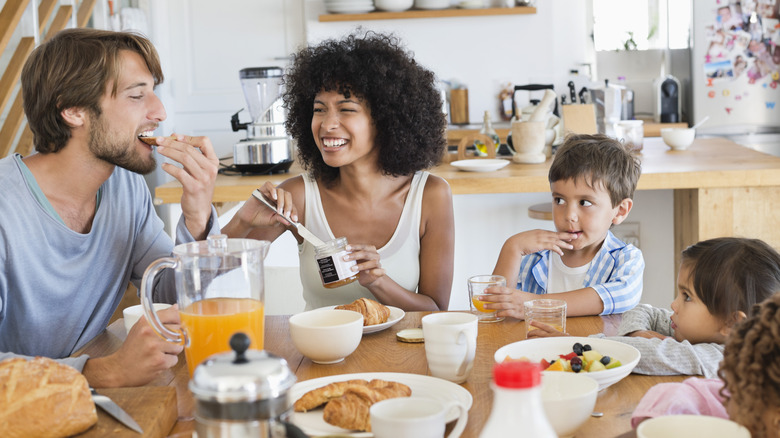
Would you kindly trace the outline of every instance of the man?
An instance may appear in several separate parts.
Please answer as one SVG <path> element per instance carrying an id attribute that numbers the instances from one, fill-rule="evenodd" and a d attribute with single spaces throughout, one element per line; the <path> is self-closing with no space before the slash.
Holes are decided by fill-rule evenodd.
<path id="1" fill-rule="evenodd" d="M 155 334 L 148 324 L 136 324 L 117 353 L 97 358 L 67 358 L 105 328 L 131 280 L 138 286 L 145 268 L 158 257 L 170 256 L 173 246 L 153 208 L 152 199 L 141 175 L 156 169 L 153 148 L 139 139 L 139 135 L 150 135 L 167 115 L 153 88 L 164 80 L 156 50 L 148 40 L 135 34 L 87 29 L 71 29 L 62 31 L 33 51 L 22 72 L 22 88 L 25 113 L 32 132 L 37 153 L 24 158 L 16 154 L 0 160 L 0 186 L 3 190 L 0 206 L 0 348 L 0 358 L 15 355 L 54 357 L 82 371 L 92 386 L 101 387 L 145 385 L 158 373 L 174 365 L 182 347 L 168 343 Z M 202 239 L 219 230 L 211 200 L 219 162 L 207 137 L 157 137 L 157 152 L 182 166 L 165 163 L 161 167 L 183 184 L 182 217 L 177 228 L 177 243 Z M 155 301 L 174 303 L 176 298 L 170 271 L 155 287 Z M 164 323 L 177 327 L 179 318 L 175 307 L 159 313 Z"/>

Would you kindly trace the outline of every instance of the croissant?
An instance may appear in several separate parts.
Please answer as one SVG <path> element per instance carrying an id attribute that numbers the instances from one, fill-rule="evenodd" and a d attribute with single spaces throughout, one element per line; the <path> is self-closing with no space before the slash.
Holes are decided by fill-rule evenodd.
<path id="1" fill-rule="evenodd" d="M 364 316 L 364 326 L 380 324 L 386 322 L 390 314 L 390 309 L 377 301 L 365 298 L 360 298 L 349 304 L 342 305 L 334 307 L 337 309 L 350 310 L 360 313 Z"/>
<path id="2" fill-rule="evenodd" d="M 334 382 L 322 387 L 314 389 L 306 393 L 299 399 L 295 401 L 293 407 L 296 412 L 305 412 L 316 408 L 326 403 L 330 400 L 342 396 L 351 386 L 367 386 L 370 382 L 360 379 L 340 382 Z"/>
<path id="3" fill-rule="evenodd" d="M 47 358 L 39 357 L 29 361 L 22 358 L 13 358 L 0 362 L 0 430 L 4 437 L 64 437 L 79 433 L 89 428 L 97 422 L 98 418 L 86 378 L 75 369 Z"/>
<path id="4" fill-rule="evenodd" d="M 411 389 L 406 385 L 396 382 L 391 382 L 375 379 L 365 386 L 359 385 L 351 386 L 341 397 L 330 400 L 326 405 L 323 411 L 323 418 L 326 423 L 349 430 L 371 431 L 370 418 L 370 407 L 375 403 L 387 399 L 401 397 L 407 397 L 411 395 Z"/>

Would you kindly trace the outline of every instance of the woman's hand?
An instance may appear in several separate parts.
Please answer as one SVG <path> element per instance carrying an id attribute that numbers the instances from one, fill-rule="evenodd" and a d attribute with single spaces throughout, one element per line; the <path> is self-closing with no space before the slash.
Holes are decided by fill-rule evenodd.
<path id="1" fill-rule="evenodd" d="M 380 256 L 375 246 L 371 245 L 355 244 L 349 244 L 346 248 L 350 253 L 344 257 L 345 261 L 355 260 L 357 264 L 352 267 L 353 271 L 359 272 L 359 283 L 364 287 L 369 288 L 386 275 L 385 270 L 381 268 Z"/>
<path id="2" fill-rule="evenodd" d="M 272 205 L 276 203 L 276 210 L 271 209 L 253 196 L 250 197 L 236 214 L 239 220 L 249 228 L 264 227 L 271 227 L 280 224 L 284 226 L 291 226 L 279 213 L 281 213 L 295 221 L 298 221 L 298 215 L 297 210 L 292 200 L 291 193 L 281 188 L 275 186 L 270 182 L 266 182 L 263 186 L 258 189 Z"/>

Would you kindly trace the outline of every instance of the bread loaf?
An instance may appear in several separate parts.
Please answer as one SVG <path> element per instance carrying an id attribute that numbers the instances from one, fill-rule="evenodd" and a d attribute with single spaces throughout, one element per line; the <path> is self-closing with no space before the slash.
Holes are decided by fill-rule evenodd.
<path id="1" fill-rule="evenodd" d="M 380 324 L 388 321 L 390 313 L 390 309 L 386 306 L 376 301 L 365 298 L 361 298 L 349 304 L 334 307 L 337 309 L 351 310 L 360 313 L 364 316 L 364 320 L 363 325 L 366 326 Z"/>
<path id="2" fill-rule="evenodd" d="M 7 438 L 14 437 L 66 437 L 85 431 L 97 422 L 97 413 L 86 378 L 75 369 L 46 358 L 38 357 L 29 361 L 22 358 L 12 358 L 0 362 L 0 436 Z"/>

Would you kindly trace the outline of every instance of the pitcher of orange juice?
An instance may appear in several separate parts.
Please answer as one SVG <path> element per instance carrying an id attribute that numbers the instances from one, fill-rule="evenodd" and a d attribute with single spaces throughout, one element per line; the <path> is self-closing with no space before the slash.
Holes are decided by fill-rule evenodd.
<path id="1" fill-rule="evenodd" d="M 184 345 L 190 377 L 198 364 L 213 354 L 231 351 L 228 340 L 235 332 L 242 332 L 249 336 L 251 349 L 262 350 L 264 342 L 264 283 L 263 260 L 271 242 L 248 239 L 229 239 L 224 235 L 213 235 L 206 240 L 178 245 L 174 248 L 172 257 L 158 259 L 148 267 L 144 274 L 141 286 L 141 299 L 146 317 L 152 327 L 167 341 Z M 163 325 L 152 306 L 154 281 L 158 273 L 165 268 L 173 269 L 181 323 L 181 332 L 172 331 Z"/>

